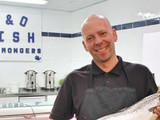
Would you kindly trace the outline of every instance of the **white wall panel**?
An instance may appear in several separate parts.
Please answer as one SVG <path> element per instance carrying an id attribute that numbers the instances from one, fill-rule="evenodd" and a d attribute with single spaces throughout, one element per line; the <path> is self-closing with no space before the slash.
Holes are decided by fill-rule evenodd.
<path id="1" fill-rule="evenodd" d="M 65 12 L 60 12 L 48 10 L 42 10 L 42 30 L 46 32 L 54 32 L 67 33 L 71 33 L 71 26 L 70 28 L 71 22 L 71 13 Z"/>

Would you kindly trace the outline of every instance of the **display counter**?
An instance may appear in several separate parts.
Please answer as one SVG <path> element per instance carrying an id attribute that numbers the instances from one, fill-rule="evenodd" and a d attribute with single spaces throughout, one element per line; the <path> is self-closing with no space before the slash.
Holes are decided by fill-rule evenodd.
<path id="1" fill-rule="evenodd" d="M 29 90 L 29 91 L 23 88 L 20 88 L 18 93 L 10 93 L 0 94 L 0 120 L 28 120 L 26 119 L 35 120 L 47 120 L 54 103 L 56 97 L 58 92 L 58 90 L 46 90 L 42 88 L 37 88 L 37 90 L 35 91 Z"/>
<path id="2" fill-rule="evenodd" d="M 37 104 L 35 104 L 31 103 L 33 104 L 18 102 L 20 103 L 14 103 L 14 105 L 10 103 L 10 105 L 8 106 L 4 106 L 6 107 L 2 106 L 0 108 L 0 120 L 29 120 L 27 119 L 34 120 L 48 120 L 48 118 L 54 102 L 50 103 L 46 102 L 44 102 Z"/>

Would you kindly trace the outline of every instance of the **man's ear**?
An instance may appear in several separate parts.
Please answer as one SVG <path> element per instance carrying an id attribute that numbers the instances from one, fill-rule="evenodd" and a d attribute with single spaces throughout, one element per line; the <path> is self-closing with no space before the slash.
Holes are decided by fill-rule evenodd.
<path id="1" fill-rule="evenodd" d="M 116 31 L 117 30 L 113 28 L 112 31 L 112 33 L 114 37 L 114 42 L 116 42 L 118 38 L 118 36 Z"/>
<path id="2" fill-rule="evenodd" d="M 82 43 L 85 50 L 88 51 L 88 49 L 86 45 L 84 40 L 83 39 Z"/>

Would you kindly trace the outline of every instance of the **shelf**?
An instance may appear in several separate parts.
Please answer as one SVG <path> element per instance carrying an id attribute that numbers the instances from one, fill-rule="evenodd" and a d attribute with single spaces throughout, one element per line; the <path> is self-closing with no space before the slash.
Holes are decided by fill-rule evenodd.
<path id="1" fill-rule="evenodd" d="M 57 95 L 58 91 L 59 90 L 46 90 L 42 88 L 37 88 L 36 91 L 28 90 L 27 90 L 24 88 L 19 88 L 19 92 L 17 93 L 10 93 L 0 94 L 0 98 L 9 97 L 23 97 L 36 96 L 40 96 L 53 95 Z"/>

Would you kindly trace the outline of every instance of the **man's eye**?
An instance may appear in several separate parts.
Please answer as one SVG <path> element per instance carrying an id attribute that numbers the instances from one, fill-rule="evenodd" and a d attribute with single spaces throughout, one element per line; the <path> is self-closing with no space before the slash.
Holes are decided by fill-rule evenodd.
<path id="1" fill-rule="evenodd" d="M 88 37 L 87 40 L 89 41 L 93 41 L 95 39 L 92 37 Z"/>
<path id="2" fill-rule="evenodd" d="M 87 40 L 91 40 L 93 38 L 87 38 Z"/>
<path id="3" fill-rule="evenodd" d="M 100 33 L 101 36 L 105 36 L 106 34 L 106 32 L 104 32 Z"/>

